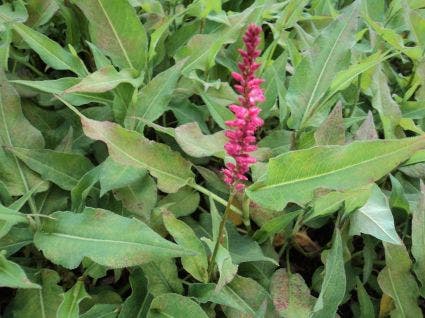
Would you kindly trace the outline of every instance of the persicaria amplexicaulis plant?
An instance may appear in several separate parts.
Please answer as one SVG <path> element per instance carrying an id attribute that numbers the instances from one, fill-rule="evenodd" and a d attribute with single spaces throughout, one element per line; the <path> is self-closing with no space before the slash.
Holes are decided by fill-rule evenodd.
<path id="1" fill-rule="evenodd" d="M 254 24 L 250 24 L 243 38 L 247 50 L 238 49 L 243 61 L 237 65 L 241 73 L 232 72 L 232 76 L 237 83 L 234 87 L 239 94 L 238 101 L 240 103 L 230 105 L 229 108 L 234 114 L 236 118 L 225 123 L 230 128 L 225 133 L 229 141 L 225 146 L 226 153 L 233 158 L 235 162 L 228 162 L 223 170 L 225 182 L 230 185 L 233 190 L 241 190 L 245 187 L 243 182 L 247 180 L 246 174 L 249 170 L 250 165 L 256 162 L 256 159 L 249 154 L 257 149 L 255 133 L 257 129 L 263 125 L 263 120 L 258 116 L 261 110 L 257 107 L 257 103 L 265 101 L 265 98 L 260 85 L 264 80 L 256 77 L 255 72 L 261 65 L 255 61 L 261 52 L 257 47 L 260 42 L 260 38 L 261 28 Z"/>

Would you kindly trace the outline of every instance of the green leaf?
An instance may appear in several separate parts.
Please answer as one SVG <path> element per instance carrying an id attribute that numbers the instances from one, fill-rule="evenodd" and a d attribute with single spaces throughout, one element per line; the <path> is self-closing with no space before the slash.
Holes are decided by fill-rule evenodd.
<path id="1" fill-rule="evenodd" d="M 116 162 L 109 156 L 102 164 L 102 168 L 99 180 L 100 182 L 101 191 L 100 195 L 103 196 L 107 192 L 111 190 L 122 188 L 130 185 L 142 178 L 146 175 L 146 170 L 130 166 L 124 166 Z"/>
<path id="2" fill-rule="evenodd" d="M 140 123 L 138 121 L 137 116 L 148 122 L 153 122 L 161 116 L 165 112 L 170 101 L 178 80 L 180 78 L 181 74 L 182 63 L 177 63 L 176 65 L 157 75 L 145 86 L 138 93 L 136 102 L 131 104 L 128 109 L 125 121 L 125 127 L 130 128 L 139 127 Z"/>
<path id="3" fill-rule="evenodd" d="M 274 273 L 271 281 L 270 290 L 274 305 L 280 316 L 280 317 L 291 318 L 308 318 L 312 312 L 316 298 L 311 295 L 309 289 L 301 275 L 289 273 L 284 269 L 279 269 Z"/>
<path id="4" fill-rule="evenodd" d="M 418 278 L 421 283 L 422 287 L 425 287 L 425 248 L 424 250 L 425 242 L 425 186 L 421 180 L 420 187 L 420 191 L 421 189 L 417 206 L 413 211 L 412 226 L 412 244 L 411 251 L 415 261 L 413 268 Z"/>
<path id="5" fill-rule="evenodd" d="M 411 266 L 411 261 L 408 253 L 404 245 L 394 245 L 384 242 L 386 266 L 378 275 L 378 281 L 379 285 L 385 294 L 389 295 L 394 301 L 396 309 L 391 314 L 392 317 L 419 317 L 422 315 L 421 310 L 418 305 L 419 289 L 414 277 L 410 272 Z"/>
<path id="6" fill-rule="evenodd" d="M 194 176 L 190 169 L 192 165 L 180 156 L 177 152 L 172 151 L 168 146 L 148 140 L 136 132 L 125 129 L 116 124 L 109 122 L 101 122 L 92 120 L 85 117 L 81 117 L 84 133 L 89 137 L 96 140 L 101 140 L 107 144 L 110 156 L 116 161 L 121 164 L 148 169 L 151 174 L 157 178 L 158 188 L 165 192 L 175 192 L 180 188 L 187 184 Z"/>
<path id="7" fill-rule="evenodd" d="M 227 141 L 227 139 L 224 134 L 224 131 L 219 131 L 213 134 L 209 135 L 204 135 L 199 127 L 198 123 L 190 123 L 179 126 L 175 130 L 175 138 L 180 147 L 189 155 L 196 158 L 199 158 L 211 156 L 216 156 L 222 158 L 224 157 L 224 146 Z"/>
<path id="8" fill-rule="evenodd" d="M 33 234 L 29 227 L 22 227 L 24 228 L 16 227 L 12 227 L 5 236 L 1 237 L 0 242 L 0 250 L 6 250 L 6 257 L 12 255 L 18 251 L 23 247 L 32 243 L 33 239 Z"/>
<path id="9" fill-rule="evenodd" d="M 81 301 L 87 298 L 90 298 L 90 295 L 86 291 L 84 285 L 84 280 L 77 280 L 76 284 L 64 294 L 62 303 L 60 305 L 57 311 L 57 317 L 70 318 L 79 318 L 79 305 Z"/>
<path id="10" fill-rule="evenodd" d="M 239 298 L 239 303 L 244 309 L 247 315 L 242 317 L 256 317 L 257 312 L 261 311 L 261 306 L 266 302 L 266 314 L 259 317 L 273 317 L 275 314 L 272 304 L 272 299 L 268 292 L 259 284 L 254 280 L 250 278 L 240 276 L 236 276 L 231 283 L 224 287 L 227 292 L 231 292 L 233 296 Z M 239 310 L 226 306 L 222 306 L 226 317 L 239 317 L 240 314 Z"/>
<path id="11" fill-rule="evenodd" d="M 99 190 L 95 186 L 99 179 L 100 172 L 102 167 L 101 165 L 95 167 L 83 175 L 77 183 L 71 190 L 71 207 L 73 211 L 81 211 L 87 198 L 90 194 L 92 190 Z"/>
<path id="12" fill-rule="evenodd" d="M 239 264 L 247 262 L 254 262 L 263 261 L 270 262 L 276 265 L 279 265 L 275 259 L 265 256 L 259 244 L 249 236 L 239 234 L 235 226 L 228 224 L 226 227 L 228 238 L 228 247 L 233 264 Z"/>
<path id="13" fill-rule="evenodd" d="M 118 304 L 96 304 L 83 314 L 78 317 L 81 318 L 116 318 L 117 314 L 120 310 L 120 308 Z M 134 316 L 132 317 L 136 317 L 138 316 Z"/>
<path id="14" fill-rule="evenodd" d="M 110 103 L 112 99 L 112 95 L 108 93 L 102 93 L 98 94 L 92 93 L 77 92 L 69 94 L 62 94 L 65 90 L 79 83 L 80 79 L 73 77 L 61 77 L 63 78 L 52 80 L 31 81 L 21 80 L 15 80 L 10 82 L 32 88 L 39 91 L 52 94 L 60 94 L 63 99 L 73 105 L 78 106 L 94 102 L 102 104 L 106 104 Z"/>
<path id="15" fill-rule="evenodd" d="M 12 5 L 12 3 L 3 3 L 0 7 L 0 30 L 2 33 L 5 29 L 5 25 L 16 22 L 21 22 L 21 23 L 25 22 L 28 18 L 28 15 L 24 2 L 18 1 L 14 1 Z"/>
<path id="16" fill-rule="evenodd" d="M 6 259 L 2 250 L 0 253 L 0 287 L 19 288 L 42 288 L 38 284 L 32 283 L 28 278 L 26 274 L 21 267 L 17 264 L 13 262 Z"/>
<path id="17" fill-rule="evenodd" d="M 56 220 L 47 219 L 43 220 L 42 228 L 35 233 L 34 240 L 35 246 L 42 251 L 46 258 L 55 263 L 70 269 L 76 268 L 81 262 L 84 257 L 88 257 L 97 263 L 108 267 L 117 268 L 132 266 L 148 262 L 157 258 L 169 258 L 193 254 L 192 252 L 184 249 L 162 238 L 142 222 L 135 219 L 126 218 L 102 209 L 86 208 L 82 213 L 62 212 L 56 212 L 50 215 Z M 65 249 L 68 253 L 62 253 Z"/>
<path id="18" fill-rule="evenodd" d="M 422 53 L 420 47 L 415 47 L 405 46 L 403 38 L 401 34 L 396 31 L 392 29 L 381 26 L 381 24 L 371 20 L 369 17 L 366 16 L 364 17 L 367 22 L 374 30 L 379 36 L 391 46 L 397 50 L 405 54 L 410 58 L 414 60 L 420 60 Z"/>
<path id="19" fill-rule="evenodd" d="M 19 96 L 15 89 L 8 83 L 4 73 L 0 71 L 0 145 L 10 147 L 16 146 L 37 149 L 44 147 L 44 140 L 42 134 L 35 128 L 30 123 L 23 115 Z M 27 167 L 19 162 L 17 158 L 12 154 L 8 153 L 0 146 L 0 179 L 6 187 L 11 196 L 22 195 L 41 182 L 41 179 Z M 48 188 L 45 183 L 38 188 L 38 192 L 44 191 Z"/>
<path id="20" fill-rule="evenodd" d="M 338 92 L 343 90 L 347 88 L 358 76 L 372 68 L 378 65 L 387 59 L 391 56 L 381 52 L 377 52 L 359 61 L 355 64 L 351 65 L 348 69 L 340 71 L 335 77 L 332 81 L 329 91 L 327 95 L 327 99 L 334 95 Z"/>
<path id="21" fill-rule="evenodd" d="M 36 317 L 56 318 L 56 313 L 58 308 L 62 301 L 63 290 L 58 284 L 60 280 L 58 273 L 49 269 L 41 269 L 34 277 L 35 281 L 43 288 L 37 290 L 31 289 L 19 289 L 11 305 L 11 306 L 14 317 L 29 318 L 33 318 L 36 313 L 40 315 Z"/>
<path id="22" fill-rule="evenodd" d="M 203 244 L 197 237 L 191 228 L 185 223 L 175 218 L 175 216 L 169 212 L 167 213 L 163 213 L 164 224 L 167 230 L 179 245 L 190 250 L 196 251 L 197 255 L 193 256 L 183 257 L 181 259 L 183 268 L 196 279 L 201 282 L 208 282 L 208 262 L 206 253 Z"/>
<path id="23" fill-rule="evenodd" d="M 351 48 L 355 43 L 355 33 L 357 25 L 358 7 L 358 2 L 356 2 L 324 30 L 315 41 L 311 49 L 296 68 L 295 75 L 291 78 L 286 96 L 286 100 L 291 110 L 290 126 L 294 128 L 305 127 L 309 125 L 317 125 L 315 114 L 318 111 L 317 106 L 331 85 L 334 78 L 346 65 L 347 56 Z"/>
<path id="24" fill-rule="evenodd" d="M 215 260 L 215 262 L 218 268 L 220 275 L 219 279 L 216 286 L 216 291 L 221 290 L 224 286 L 232 281 L 237 273 L 238 265 L 233 264 L 231 256 L 228 250 L 220 244 L 218 250 Z M 207 238 L 203 237 L 202 239 L 207 245 L 212 253 L 214 249 L 215 244 L 216 243 Z"/>
<path id="25" fill-rule="evenodd" d="M 147 288 L 147 280 L 143 272 L 140 268 L 136 268 L 130 273 L 130 277 L 129 279 L 132 291 L 132 294 L 126 299 L 121 308 L 118 318 L 125 318 L 129 317 L 136 318 L 141 318 L 146 317 L 152 297 Z"/>
<path id="26" fill-rule="evenodd" d="M 198 192 L 189 187 L 182 187 L 178 192 L 169 194 L 159 201 L 157 205 L 159 207 L 164 207 L 168 210 L 172 212 L 177 218 L 189 215 L 196 211 L 199 205 L 200 201 L 200 196 Z"/>
<path id="27" fill-rule="evenodd" d="M 84 76 L 87 72 L 82 61 L 76 56 L 67 51 L 56 42 L 50 39 L 46 36 L 23 24 L 14 24 L 13 28 L 34 51 L 38 53 L 40 57 L 46 64 L 55 69 L 60 70 L 69 70 L 80 76 Z"/>
<path id="28" fill-rule="evenodd" d="M 19 223 L 28 223 L 29 221 L 25 215 L 19 212 L 12 209 L 6 207 L 1 204 L 0 205 L 0 238 L 1 238 L 7 234 L 12 227 L 13 226 Z"/>
<path id="29" fill-rule="evenodd" d="M 294 211 L 296 212 L 286 213 L 271 219 L 267 221 L 254 233 L 253 238 L 260 243 L 264 243 L 268 238 L 272 237 L 279 232 L 284 230 L 295 218 L 299 216 L 300 211 Z"/>
<path id="30" fill-rule="evenodd" d="M 165 317 L 182 318 L 191 317 L 208 318 L 208 316 L 197 303 L 189 298 L 177 294 L 169 293 L 160 295 L 154 298 L 151 304 L 147 317 L 150 318 L 160 318 Z"/>
<path id="31" fill-rule="evenodd" d="M 352 212 L 356 209 L 362 207 L 366 203 L 370 196 L 372 183 L 362 187 L 351 189 L 344 191 L 333 191 L 314 199 L 313 204 L 313 212 L 306 217 L 306 221 L 316 218 L 324 217 L 329 215 L 337 211 L 344 203 L 344 209 L 346 214 Z"/>
<path id="32" fill-rule="evenodd" d="M 91 169 L 93 168 L 93 164 L 85 157 L 79 154 L 59 152 L 47 149 L 28 149 L 15 147 L 13 148 L 7 148 L 30 168 L 41 175 L 44 180 L 52 181 L 64 190 L 72 190 L 72 188 L 76 186 L 80 178 Z"/>
<path id="33" fill-rule="evenodd" d="M 357 141 L 344 146 L 321 146 L 308 149 L 289 152 L 271 159 L 269 163 L 266 177 L 247 189 L 247 194 L 256 202 L 265 207 L 275 210 L 283 209 L 289 201 L 302 205 L 313 199 L 314 189 L 325 188 L 337 190 L 343 190 L 364 185 L 377 180 L 388 173 L 402 162 L 406 160 L 417 150 L 425 147 L 425 140 L 422 136 L 417 138 L 407 138 L 399 140 L 389 140 Z"/>
<path id="34" fill-rule="evenodd" d="M 183 288 L 182 283 L 178 275 L 178 270 L 176 265 L 173 259 L 167 260 L 153 261 L 146 264 L 142 264 L 141 267 L 148 281 L 148 291 L 154 296 L 156 296 L 167 293 L 176 293 L 180 294 L 183 293 Z"/>
<path id="35" fill-rule="evenodd" d="M 393 208 L 404 210 L 407 213 L 411 212 L 410 211 L 410 206 L 402 185 L 399 180 L 391 175 L 390 174 L 391 186 L 391 194 L 389 198 L 389 202 L 392 209 Z"/>
<path id="36" fill-rule="evenodd" d="M 370 297 L 367 293 L 363 285 L 358 277 L 356 277 L 357 296 L 358 296 L 360 308 L 360 318 L 369 318 L 376 317 L 374 307 Z"/>
<path id="37" fill-rule="evenodd" d="M 29 0 L 27 6 L 29 17 L 26 24 L 34 28 L 44 24 L 48 22 L 53 16 L 59 8 L 58 4 L 53 0 Z"/>
<path id="38" fill-rule="evenodd" d="M 92 42 L 106 55 L 110 57 L 115 64 L 122 69 L 127 68 L 133 68 L 142 71 L 146 64 L 147 46 L 148 41 L 145 30 L 136 13 L 127 0 L 118 0 L 114 1 L 102 0 L 74 0 L 73 2 L 81 9 L 89 22 L 89 29 Z"/>
<path id="39" fill-rule="evenodd" d="M 339 230 L 336 230 L 333 244 L 326 258 L 324 278 L 319 296 L 313 308 L 314 312 L 311 317 L 317 318 L 326 317 L 335 317 L 338 307 L 344 298 L 346 287 L 346 277 L 344 265 L 342 240 Z"/>
<path id="40" fill-rule="evenodd" d="M 375 183 L 372 187 L 371 196 L 363 207 L 359 208 L 351 217 L 350 228 L 350 235 L 358 235 L 361 233 L 369 234 L 383 241 L 394 244 L 401 244 L 401 241 L 396 231 L 392 214 L 389 206 L 388 199 L 378 186 Z"/>
<path id="41" fill-rule="evenodd" d="M 124 69 L 118 72 L 112 65 L 110 65 L 100 69 L 84 78 L 77 84 L 67 89 L 63 92 L 66 94 L 78 92 L 85 92 L 100 93 L 109 91 L 115 88 L 120 84 L 124 83 L 128 83 L 137 88 L 141 85 L 143 81 L 143 77 L 135 77 L 133 73 L 130 69 Z"/>

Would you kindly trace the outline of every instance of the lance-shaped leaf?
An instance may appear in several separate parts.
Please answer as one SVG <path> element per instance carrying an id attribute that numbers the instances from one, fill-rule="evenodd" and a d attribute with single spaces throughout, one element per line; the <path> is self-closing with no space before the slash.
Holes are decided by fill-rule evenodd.
<path id="1" fill-rule="evenodd" d="M 124 69 L 118 72 L 113 65 L 108 66 L 104 67 L 82 79 L 79 83 L 69 88 L 64 91 L 65 94 L 79 92 L 85 92 L 100 93 L 108 91 L 113 89 L 122 83 L 128 83 L 137 88 L 142 84 L 143 77 L 137 77 L 136 79 L 134 72 L 130 69 Z"/>
<path id="2" fill-rule="evenodd" d="M 15 89 L 9 84 L 3 72 L 0 69 L 0 146 L 5 146 L 11 147 L 15 146 L 20 147 L 26 147 L 36 149 L 44 148 L 44 140 L 42 135 L 23 115 L 19 96 Z M 21 195 L 29 191 L 29 189 L 40 183 L 41 178 L 24 165 L 12 154 L 8 153 L 1 147 L 0 148 L 0 179 L 4 184 L 10 195 L 14 196 Z M 36 190 L 44 192 L 47 188 L 45 183 Z"/>
<path id="3" fill-rule="evenodd" d="M 393 300 L 396 308 L 391 314 L 392 317 L 422 317 L 422 312 L 418 305 L 419 289 L 415 279 L 410 272 L 411 268 L 411 261 L 408 253 L 404 245 L 394 245 L 384 242 L 386 266 L 378 275 L 378 281 L 379 285 L 385 294 L 389 295 Z"/>
<path id="4" fill-rule="evenodd" d="M 23 24 L 13 24 L 14 29 L 34 51 L 38 53 L 40 57 L 46 64 L 55 69 L 60 70 L 69 70 L 83 77 L 87 72 L 84 67 L 83 62 L 76 56 L 67 51 L 56 42 L 52 40 L 43 34 Z"/>
<path id="5" fill-rule="evenodd" d="M 225 285 L 232 281 L 237 273 L 238 265 L 233 264 L 231 256 L 228 250 L 220 244 L 218 248 L 217 255 L 216 254 L 215 262 L 218 268 L 220 275 L 218 282 L 217 281 L 216 291 L 220 291 Z M 203 237 L 202 239 L 208 246 L 212 253 L 214 249 L 215 244 L 216 243 L 207 238 Z"/>
<path id="6" fill-rule="evenodd" d="M 86 298 L 90 298 L 90 295 L 86 291 L 84 285 L 84 280 L 78 280 L 74 286 L 66 292 L 63 296 L 63 300 L 59 307 L 57 311 L 57 317 L 78 318 L 80 313 L 79 306 L 80 302 Z"/>
<path id="7" fill-rule="evenodd" d="M 344 190 L 365 185 L 382 177 L 389 173 L 401 163 L 406 160 L 416 151 L 425 147 L 425 137 L 421 137 L 392 140 L 357 141 L 343 146 L 320 146 L 308 149 L 288 152 L 271 159 L 269 163 L 266 176 L 257 182 L 247 190 L 248 195 L 255 201 L 265 207 L 275 210 L 283 209 L 289 201 L 302 205 L 312 200 L 315 189 L 324 188 L 339 190 Z"/>
<path id="8" fill-rule="evenodd" d="M 15 80 L 10 82 L 14 83 L 35 89 L 35 90 L 47 93 L 54 94 L 60 94 L 62 98 L 70 103 L 75 106 L 78 106 L 94 102 L 102 104 L 106 104 L 110 103 L 112 99 L 112 95 L 108 93 L 94 93 L 76 92 L 68 94 L 62 94 L 65 90 L 77 84 L 81 81 L 75 77 L 63 77 L 58 79 L 52 80 L 31 81 L 23 80 Z"/>
<path id="9" fill-rule="evenodd" d="M 85 117 L 81 117 L 84 132 L 88 137 L 105 142 L 108 147 L 109 153 L 112 159 L 123 165 L 128 165 L 148 169 L 151 175 L 157 178 L 158 188 L 165 192 L 175 192 L 180 188 L 187 184 L 194 176 L 191 170 L 191 164 L 182 157 L 176 152 L 171 150 L 167 145 L 148 140 L 138 133 L 134 131 L 127 130 L 116 124 L 111 122 L 102 122 L 89 119 Z"/>
<path id="10" fill-rule="evenodd" d="M 358 209 L 351 217 L 350 230 L 350 235 L 356 235 L 363 233 L 371 235 L 381 240 L 394 244 L 401 244 L 401 241 L 396 231 L 392 214 L 389 206 L 388 199 L 378 186 L 375 183 L 372 187 L 371 196 L 364 206 Z"/>
<path id="11" fill-rule="evenodd" d="M 163 260 L 153 261 L 149 263 L 140 265 L 148 281 L 148 289 L 150 294 L 156 296 L 167 293 L 176 293 L 180 294 L 183 293 L 183 287 L 181 279 L 178 276 L 178 270 L 174 260 L 172 259 Z"/>
<path id="12" fill-rule="evenodd" d="M 20 223 L 28 223 L 28 221 L 27 217 L 23 214 L 12 209 L 6 207 L 1 204 L 0 205 L 0 238 L 7 234 L 12 227 L 14 225 Z"/>
<path id="13" fill-rule="evenodd" d="M 319 297 L 316 302 L 313 309 L 314 313 L 311 317 L 315 318 L 328 317 L 335 317 L 336 312 L 344 297 L 346 289 L 346 277 L 344 265 L 343 248 L 341 237 L 339 230 L 336 230 L 334 240 L 330 251 L 326 258 L 325 269 L 325 273 Z"/>
<path id="14" fill-rule="evenodd" d="M 89 22 L 89 30 L 92 42 L 107 55 L 108 55 L 117 66 L 121 68 L 133 68 L 141 71 L 145 65 L 147 50 L 147 38 L 145 30 L 135 11 L 127 0 L 76 0 L 75 3 L 82 11 Z"/>
<path id="15" fill-rule="evenodd" d="M 40 286 L 31 282 L 22 268 L 17 264 L 13 262 L 6 259 L 4 255 L 4 252 L 0 252 L 0 287 L 19 288 L 40 288 Z"/>
<path id="16" fill-rule="evenodd" d="M 130 274 L 129 279 L 132 291 L 131 295 L 124 302 L 120 311 L 119 318 L 125 318 L 129 317 L 140 318 L 146 317 L 149 307 L 153 297 L 149 292 L 147 288 L 147 280 L 141 268 L 135 268 Z"/>
<path id="17" fill-rule="evenodd" d="M 421 180 L 420 186 L 421 190 L 417 207 L 413 210 L 412 227 L 412 245 L 411 250 L 416 262 L 414 264 L 413 268 L 418 278 L 421 283 L 423 289 L 425 286 L 425 248 L 424 250 L 425 242 L 425 187 Z"/>
<path id="18" fill-rule="evenodd" d="M 19 289 L 11 305 L 11 310 L 13 313 L 14 317 L 29 318 L 34 318 L 34 313 L 38 313 L 40 317 L 55 318 L 57 310 L 62 301 L 63 290 L 58 284 L 60 280 L 58 273 L 49 269 L 42 269 L 34 275 L 34 281 L 38 283 L 43 288 L 39 289 Z"/>
<path id="19" fill-rule="evenodd" d="M 294 274 L 290 274 L 284 269 L 278 269 L 273 276 L 271 282 L 270 290 L 274 305 L 281 317 L 290 318 L 308 318 L 312 312 L 315 301 L 315 297 L 312 296 L 309 289 L 301 275 L 293 273 Z"/>
<path id="20" fill-rule="evenodd" d="M 137 102 L 131 104 L 127 112 L 127 117 L 125 123 L 127 127 L 137 127 L 136 123 L 139 124 L 136 117 L 139 117 L 149 122 L 152 122 L 159 118 L 165 111 L 171 99 L 174 89 L 181 74 L 182 63 L 177 63 L 177 64 L 154 77 L 148 84 L 139 91 Z"/>
<path id="21" fill-rule="evenodd" d="M 197 255 L 194 256 L 182 257 L 181 261 L 184 269 L 200 282 L 208 282 L 208 262 L 206 253 L 203 244 L 197 237 L 191 228 L 186 223 L 175 218 L 175 216 L 170 212 L 166 212 L 163 214 L 164 224 L 168 231 L 173 237 L 177 243 L 181 246 L 197 252 Z"/>
<path id="22" fill-rule="evenodd" d="M 243 309 L 246 314 L 242 316 L 240 311 L 233 307 L 222 306 L 227 318 L 228 317 L 274 317 L 275 313 L 272 304 L 272 300 L 270 294 L 258 283 L 254 280 L 250 278 L 240 276 L 236 276 L 234 280 L 229 284 L 225 286 L 227 292 L 231 292 L 234 298 L 239 298 L 239 304 Z M 264 305 L 266 306 L 266 314 L 258 314 Z"/>
<path id="23" fill-rule="evenodd" d="M 202 157 L 213 156 L 224 157 L 224 146 L 227 139 L 224 134 L 224 131 L 220 131 L 215 133 L 211 135 L 204 135 L 199 127 L 198 123 L 190 123 L 179 126 L 175 130 L 175 138 L 180 147 L 189 155 L 193 157 Z"/>
<path id="24" fill-rule="evenodd" d="M 24 162 L 27 166 L 41 175 L 44 180 L 52 181 L 64 190 L 72 190 L 72 188 L 76 186 L 80 178 L 86 173 L 93 168 L 93 164 L 85 157 L 79 154 L 59 152 L 47 149 L 29 149 L 14 147 L 16 148 L 8 148 L 11 152 Z"/>
<path id="25" fill-rule="evenodd" d="M 331 85 L 336 75 L 340 71 L 346 66 L 346 60 L 351 48 L 355 43 L 355 33 L 357 21 L 358 9 L 358 1 L 353 6 L 340 16 L 321 33 L 310 50 L 297 67 L 295 71 L 295 75 L 291 78 L 286 97 L 291 113 L 290 123 L 291 127 L 304 127 L 310 124 L 318 125 L 314 121 L 314 116 L 317 110 L 317 106 Z"/>
<path id="26" fill-rule="evenodd" d="M 34 243 L 44 254 L 52 262 L 70 269 L 76 268 L 84 257 L 88 257 L 98 264 L 113 268 L 118 268 L 132 266 L 148 262 L 160 258 L 169 258 L 188 255 L 193 255 L 193 252 L 186 250 L 175 244 L 164 239 L 142 222 L 135 219 L 126 218 L 102 209 L 87 208 L 81 213 L 75 213 L 63 211 L 51 214 L 54 219 L 44 219 L 41 227 L 34 236 Z M 66 249 L 67 253 L 63 253 Z"/>
<path id="27" fill-rule="evenodd" d="M 208 318 L 208 316 L 203 310 L 196 302 L 189 298 L 178 294 L 170 293 L 166 293 L 158 296 L 154 298 L 151 304 L 147 317 L 149 318 L 178 317 L 187 317 Z"/>

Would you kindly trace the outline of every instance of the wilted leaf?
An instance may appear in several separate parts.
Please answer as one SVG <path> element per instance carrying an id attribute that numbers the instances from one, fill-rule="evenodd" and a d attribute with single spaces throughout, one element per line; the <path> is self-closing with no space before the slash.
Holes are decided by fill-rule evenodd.
<path id="1" fill-rule="evenodd" d="M 299 274 L 291 273 L 288 274 L 285 269 L 279 269 L 273 275 L 270 288 L 271 294 L 275 308 L 279 313 L 280 317 L 291 318 L 296 318 L 309 317 L 312 312 L 315 301 L 315 297 L 311 296 L 310 291 L 303 278 Z"/>

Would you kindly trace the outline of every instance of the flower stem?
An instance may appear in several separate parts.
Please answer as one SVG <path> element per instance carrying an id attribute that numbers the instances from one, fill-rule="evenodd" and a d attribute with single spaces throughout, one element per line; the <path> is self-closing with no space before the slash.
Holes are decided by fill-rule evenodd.
<path id="1" fill-rule="evenodd" d="M 222 219 L 220 224 L 217 238 L 215 244 L 213 252 L 209 262 L 208 269 L 208 277 L 211 279 L 214 269 L 215 261 L 218 251 L 219 247 L 222 243 L 225 226 L 226 223 L 231 209 L 231 202 L 232 202 L 235 195 L 236 194 L 233 190 L 230 194 Z"/>
<path id="2" fill-rule="evenodd" d="M 195 183 L 189 183 L 188 185 L 194 189 L 210 197 L 215 201 L 223 205 L 223 206 L 227 206 L 229 203 L 229 201 L 227 201 L 222 198 L 216 194 L 210 191 L 202 186 Z M 241 210 L 233 205 L 231 205 L 229 209 L 233 210 L 236 213 L 240 215 L 244 214 L 243 213 Z"/>

